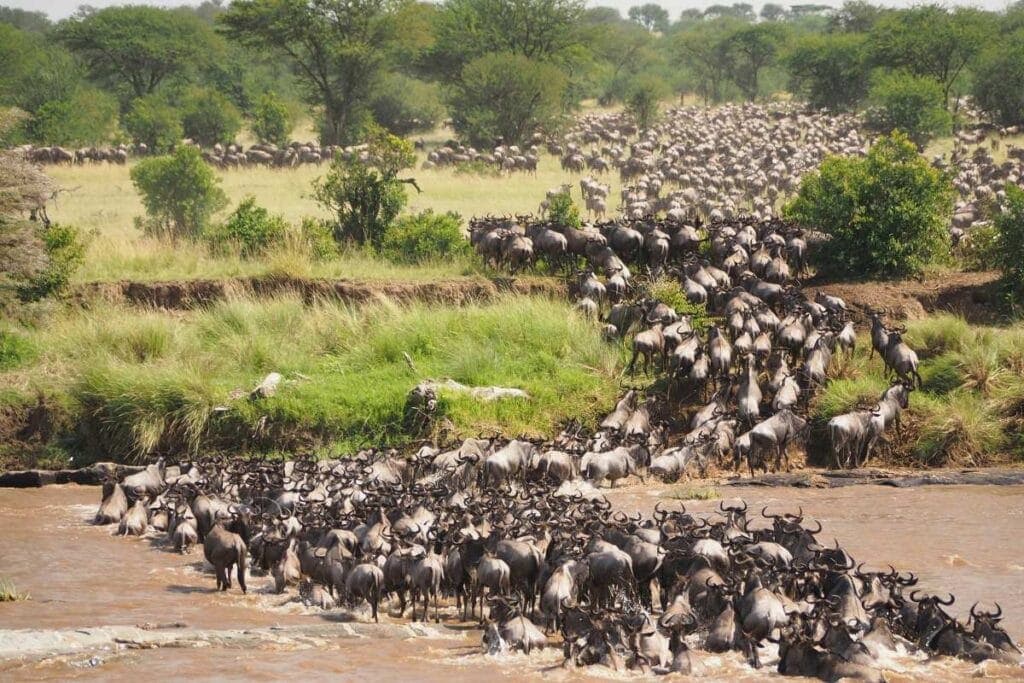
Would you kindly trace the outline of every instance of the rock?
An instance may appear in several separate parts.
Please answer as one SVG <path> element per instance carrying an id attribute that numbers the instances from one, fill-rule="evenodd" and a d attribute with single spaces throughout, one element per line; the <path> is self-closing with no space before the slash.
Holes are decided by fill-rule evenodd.
<path id="1" fill-rule="evenodd" d="M 250 398 L 254 399 L 267 398 L 273 396 L 276 392 L 279 385 L 283 378 L 282 374 L 275 372 L 270 372 L 261 382 L 261 383 L 250 392 Z"/>

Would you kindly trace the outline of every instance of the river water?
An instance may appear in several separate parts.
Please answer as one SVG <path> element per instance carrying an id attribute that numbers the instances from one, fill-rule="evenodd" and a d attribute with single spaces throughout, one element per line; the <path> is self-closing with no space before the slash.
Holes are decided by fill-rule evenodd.
<path id="1" fill-rule="evenodd" d="M 31 600 L 0 604 L 0 680 L 111 680 L 144 674 L 154 679 L 278 680 L 291 677 L 386 681 L 477 681 L 484 677 L 580 680 L 591 678 L 635 678 L 598 667 L 571 673 L 560 669 L 560 651 L 493 657 L 481 654 L 479 631 L 452 620 L 413 629 L 383 616 L 380 628 L 368 622 L 364 612 L 314 612 L 295 603 L 293 594 L 273 595 L 266 577 L 251 577 L 249 595 L 213 592 L 214 578 L 204 569 L 201 548 L 184 557 L 168 550 L 158 538 L 117 538 L 111 528 L 88 524 L 99 502 L 99 488 L 56 486 L 28 490 L 0 489 L 0 577 L 11 580 Z M 1019 640 L 1024 631 L 1024 486 L 936 486 L 908 489 L 861 485 L 838 489 L 762 488 L 720 491 L 727 496 L 739 491 L 753 510 L 794 511 L 802 504 L 805 516 L 823 523 L 822 543 L 837 538 L 857 560 L 872 568 L 894 567 L 918 573 L 923 591 L 955 593 L 957 602 L 951 610 L 964 617 L 972 602 L 1001 602 L 1008 631 Z M 244 629 L 264 635 L 259 644 L 200 639 L 185 646 L 144 649 L 114 642 L 70 649 L 66 644 L 95 626 L 171 625 L 213 633 Z M 888 680 L 960 680 L 967 677 L 1024 680 L 1022 668 L 988 663 L 979 666 L 951 660 L 928 662 L 906 655 L 885 663 Z M 737 656 L 697 655 L 701 677 L 713 680 L 758 680 L 771 674 L 771 666 L 755 673 Z M 632 486 L 610 492 L 609 497 L 621 510 L 650 512 L 657 500 L 676 506 L 673 488 Z M 689 510 L 710 511 L 717 501 L 686 502 Z M 307 628 L 321 629 L 314 638 L 296 635 Z M 26 650 L 8 646 L 18 637 Z"/>

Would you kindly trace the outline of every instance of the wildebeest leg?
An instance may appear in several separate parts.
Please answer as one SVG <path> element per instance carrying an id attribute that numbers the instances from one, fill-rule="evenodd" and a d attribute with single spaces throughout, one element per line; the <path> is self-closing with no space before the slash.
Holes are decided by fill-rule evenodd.
<path id="1" fill-rule="evenodd" d="M 235 563 L 230 563 L 225 566 L 223 570 L 224 582 L 224 590 L 227 590 L 231 588 L 231 574 Z"/>
<path id="2" fill-rule="evenodd" d="M 246 564 L 244 559 L 238 562 L 237 567 L 237 576 L 238 582 L 243 594 L 247 593 L 247 588 L 245 580 Z"/>
<path id="3" fill-rule="evenodd" d="M 639 353 L 638 351 L 634 350 L 631 360 L 628 366 L 628 371 L 630 374 L 634 374 L 635 364 L 638 357 Z"/>

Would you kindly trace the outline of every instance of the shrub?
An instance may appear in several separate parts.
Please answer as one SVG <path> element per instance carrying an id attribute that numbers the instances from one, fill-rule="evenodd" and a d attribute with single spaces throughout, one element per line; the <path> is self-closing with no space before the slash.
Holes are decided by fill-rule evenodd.
<path id="1" fill-rule="evenodd" d="M 649 130 L 657 120 L 659 115 L 659 102 L 665 94 L 665 87 L 662 81 L 652 77 L 640 79 L 630 87 L 626 96 L 626 110 L 634 120 L 641 131 Z"/>
<path id="2" fill-rule="evenodd" d="M 977 225 L 972 227 L 957 245 L 956 251 L 964 268 L 973 271 L 991 270 L 998 261 L 998 232 L 994 225 Z"/>
<path id="3" fill-rule="evenodd" d="M 252 116 L 252 125 L 253 133 L 260 143 L 270 143 L 281 146 L 287 143 L 293 126 L 290 113 L 287 106 L 273 93 L 265 93 L 258 100 Z"/>
<path id="4" fill-rule="evenodd" d="M 865 116 L 866 125 L 871 128 L 885 134 L 898 130 L 903 132 L 921 148 L 933 137 L 949 133 L 952 126 L 952 116 L 947 112 L 942 85 L 933 79 L 925 76 L 917 76 L 902 72 L 878 74 L 869 92 L 869 108 Z"/>
<path id="5" fill-rule="evenodd" d="M 387 229 L 382 245 L 382 253 L 390 260 L 401 263 L 421 263 L 434 260 L 454 260 L 470 253 L 470 246 L 461 229 L 461 217 L 455 213 L 435 213 L 429 209 L 418 214 L 403 217 Z"/>
<path id="6" fill-rule="evenodd" d="M 140 194 L 149 218 L 140 224 L 147 234 L 159 237 L 167 237 L 173 240 L 181 238 L 198 238 L 206 229 L 213 214 L 227 206 L 227 197 L 219 185 L 220 181 L 214 172 L 203 160 L 199 150 L 191 146 L 183 146 L 176 150 L 173 155 L 147 159 L 138 163 L 130 172 L 133 183 Z"/>
<path id="7" fill-rule="evenodd" d="M 134 141 L 145 144 L 151 153 L 166 153 L 176 147 L 184 136 L 180 112 L 154 94 L 135 100 L 130 112 L 125 118 L 125 128 Z"/>
<path id="8" fill-rule="evenodd" d="M 412 166 L 415 160 L 412 144 L 377 127 L 371 133 L 368 144 L 369 162 L 337 155 L 333 160 L 326 179 L 314 181 L 314 196 L 320 204 L 337 216 L 335 238 L 339 241 L 351 241 L 361 245 L 369 244 L 379 250 L 387 229 L 399 214 L 407 201 L 404 184 L 416 181 L 397 178 L 399 172 Z"/>
<path id="9" fill-rule="evenodd" d="M 50 296 L 60 295 L 66 290 L 74 271 L 84 263 L 86 247 L 86 242 L 80 230 L 72 226 L 54 224 L 42 230 L 41 237 L 48 264 L 19 289 L 19 295 L 23 301 L 35 301 Z"/>
<path id="10" fill-rule="evenodd" d="M 117 127 L 118 113 L 118 106 L 115 98 L 102 91 L 92 88 L 78 88 L 66 99 L 48 101 L 38 109 L 29 124 L 29 134 L 38 144 L 76 146 L 100 144 L 111 139 Z"/>
<path id="11" fill-rule="evenodd" d="M 325 221 L 311 217 L 307 217 L 302 219 L 299 236 L 309 252 L 310 256 L 316 260 L 326 260 L 338 255 L 337 244 L 334 239 L 332 227 Z"/>
<path id="12" fill-rule="evenodd" d="M 1004 210 L 996 216 L 995 221 L 997 249 L 995 263 L 1003 273 L 1002 281 L 1010 308 L 1020 309 L 1021 299 L 1024 295 L 1024 190 L 1009 182 L 1006 186 L 1006 197 Z"/>
<path id="13" fill-rule="evenodd" d="M 949 238 L 946 226 L 952 207 L 953 189 L 948 179 L 939 171 L 931 167 L 904 134 L 896 133 L 877 141 L 864 159 L 830 157 L 823 162 L 819 170 L 804 177 L 798 195 L 785 209 L 785 214 L 804 225 L 830 235 L 829 244 L 815 253 L 815 258 L 832 273 L 840 275 L 897 277 L 920 273 L 924 266 L 948 253 Z"/>
<path id="14" fill-rule="evenodd" d="M 242 257 L 249 258 L 264 253 L 269 247 L 280 244 L 284 241 L 288 230 L 288 224 L 282 216 L 270 214 L 268 210 L 257 205 L 253 196 L 247 196 L 239 204 L 222 226 L 210 232 L 207 236 L 212 248 L 222 252 L 233 247 L 237 249 Z"/>
<path id="15" fill-rule="evenodd" d="M 211 146 L 217 143 L 227 144 L 232 142 L 241 128 L 242 121 L 240 113 L 227 97 L 211 88 L 193 88 L 186 95 L 183 107 L 182 123 L 185 135 L 202 146 Z"/>
<path id="16" fill-rule="evenodd" d="M 691 321 L 694 329 L 703 330 L 710 326 L 711 320 L 707 313 L 705 305 L 691 303 L 686 297 L 679 282 L 669 277 L 661 277 L 651 282 L 649 288 L 649 296 L 671 307 L 681 316 L 687 315 L 691 317 Z"/>
<path id="17" fill-rule="evenodd" d="M 569 192 L 560 192 L 549 201 L 548 214 L 549 220 L 557 226 L 564 228 L 579 228 L 582 223 L 580 213 Z"/>
<path id="18" fill-rule="evenodd" d="M 404 136 L 419 131 L 431 130 L 444 115 L 444 107 L 441 101 L 439 88 L 436 84 L 428 83 L 399 74 L 393 74 L 388 76 L 378 88 L 370 105 L 375 120 L 379 124 L 395 134 Z"/>
<path id="19" fill-rule="evenodd" d="M 508 144 L 517 144 L 525 141 L 540 129 L 549 127 L 561 113 L 568 80 L 559 68 L 551 64 L 534 61 L 523 55 L 506 53 L 489 53 L 465 65 L 457 82 L 448 92 L 446 97 L 456 131 L 475 145 L 490 146 L 499 138 Z"/>

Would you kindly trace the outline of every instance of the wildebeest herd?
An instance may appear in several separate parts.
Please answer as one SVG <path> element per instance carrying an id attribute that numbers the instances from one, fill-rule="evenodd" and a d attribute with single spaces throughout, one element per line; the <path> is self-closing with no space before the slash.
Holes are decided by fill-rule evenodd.
<path id="1" fill-rule="evenodd" d="M 368 450 L 346 459 L 275 461 L 209 458 L 167 469 L 161 461 L 106 487 L 96 523 L 119 524 L 122 534 L 143 534 L 151 526 L 184 553 L 198 543 L 214 569 L 218 590 L 231 589 L 233 572 L 243 593 L 248 573 L 267 572 L 279 593 L 294 585 L 303 603 L 322 609 L 368 604 L 373 620 L 389 608 L 393 617 L 441 621 L 441 600 L 445 600 L 444 620 L 479 620 L 488 652 L 562 647 L 565 666 L 600 666 L 658 672 L 692 672 L 691 647 L 713 652 L 739 651 L 756 668 L 777 649 L 777 670 L 784 674 L 836 679 L 882 680 L 880 659 L 899 647 L 974 661 L 1021 662 L 1021 652 L 999 624 L 1002 612 L 972 608 L 965 624 L 943 610 L 953 599 L 912 590 L 918 579 L 911 573 L 867 569 L 840 546 L 818 543 L 821 524 L 808 523 L 801 511 L 748 511 L 746 504 L 719 505 L 717 514 L 693 515 L 682 506 L 656 507 L 652 517 L 617 512 L 594 487 L 573 479 L 570 452 L 583 446 L 569 430 L 550 444 L 473 437 L 444 450 L 427 445 L 405 458 L 392 451 Z"/>
<path id="2" fill-rule="evenodd" d="M 470 239 L 481 257 L 515 271 L 532 266 L 539 260 L 570 272 L 570 291 L 580 312 L 603 321 L 603 334 L 611 342 L 633 335 L 629 371 L 659 372 L 665 389 L 640 400 L 636 391 L 629 392 L 601 428 L 642 442 L 654 451 L 650 471 L 671 481 L 695 467 L 704 475 L 709 465 L 756 468 L 781 467 L 791 443 L 804 440 L 809 428 L 807 409 L 812 394 L 826 384 L 838 356 L 852 353 L 857 341 L 856 330 L 844 300 L 819 292 L 810 300 L 795 277 L 804 271 L 808 246 L 803 231 L 780 220 L 761 221 L 746 217 L 701 225 L 700 220 L 619 220 L 575 229 L 542 220 L 487 218 L 472 221 Z M 900 413 L 907 408 L 910 394 L 920 383 L 917 355 L 901 337 L 905 329 L 888 329 L 877 314 L 872 315 L 871 342 L 894 381 L 876 402 L 832 419 L 827 428 L 837 467 L 863 466 L 893 424 L 898 430 Z M 663 282 L 676 283 L 698 315 L 681 313 L 651 294 L 650 280 L 661 277 Z M 672 397 L 709 401 L 686 420 L 658 419 L 678 412 Z M 681 443 L 660 451 L 679 432 L 686 432 Z"/>

